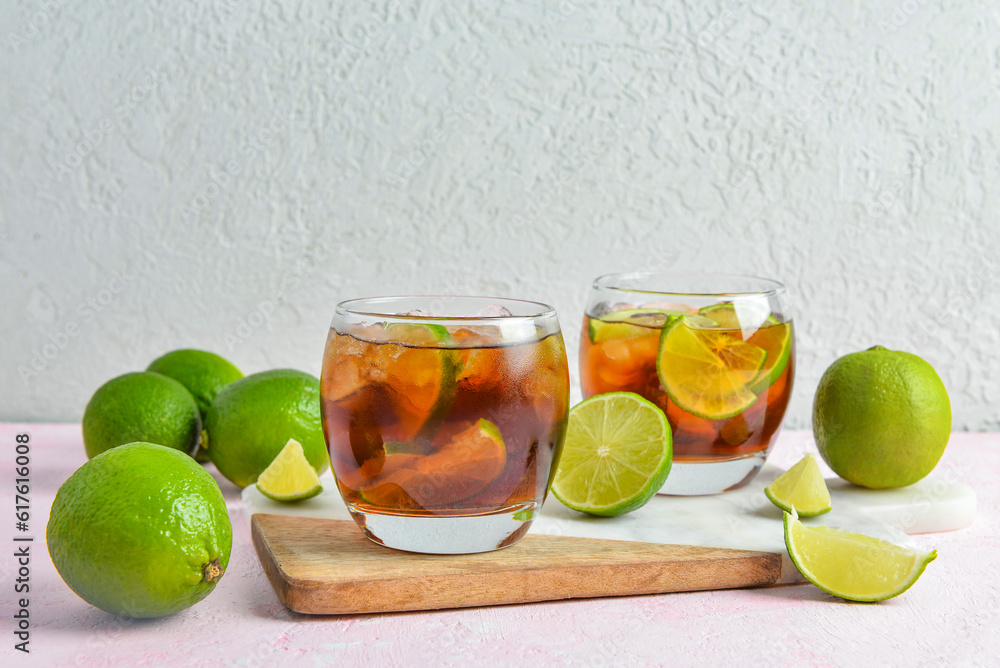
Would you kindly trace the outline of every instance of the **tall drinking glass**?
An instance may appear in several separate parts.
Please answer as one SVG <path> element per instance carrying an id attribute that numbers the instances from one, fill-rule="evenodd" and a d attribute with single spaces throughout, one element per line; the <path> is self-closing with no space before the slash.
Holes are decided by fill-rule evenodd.
<path id="1" fill-rule="evenodd" d="M 585 397 L 619 390 L 641 394 L 664 410 L 672 428 L 674 460 L 671 472 L 660 493 L 679 495 L 713 494 L 741 487 L 751 480 L 763 464 L 781 424 L 791 394 L 795 362 L 793 324 L 786 307 L 784 285 L 768 279 L 720 274 L 679 274 L 640 272 L 602 276 L 594 281 L 584 317 L 579 356 L 582 389 Z"/>
<path id="2" fill-rule="evenodd" d="M 372 541 L 401 550 L 450 554 L 491 551 L 512 544 L 526 532 L 546 496 L 565 435 L 569 397 L 569 376 L 564 345 L 555 311 L 545 304 L 507 299 L 444 296 L 440 297 L 390 297 L 349 300 L 337 305 L 325 351 L 321 379 L 323 427 L 338 488 L 354 520 Z"/>

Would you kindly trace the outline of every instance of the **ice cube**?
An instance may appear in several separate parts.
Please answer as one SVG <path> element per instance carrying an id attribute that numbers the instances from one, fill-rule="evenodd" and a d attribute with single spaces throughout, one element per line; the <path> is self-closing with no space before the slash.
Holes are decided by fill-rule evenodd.
<path id="1" fill-rule="evenodd" d="M 474 317 L 509 317 L 513 315 L 508 309 L 501 305 L 495 304 L 488 304 L 477 311 Z"/>
<path id="2" fill-rule="evenodd" d="M 489 325 L 465 325 L 451 332 L 453 339 L 458 343 L 460 347 L 482 347 L 501 344 L 503 340 L 502 330 L 498 327 Z"/>

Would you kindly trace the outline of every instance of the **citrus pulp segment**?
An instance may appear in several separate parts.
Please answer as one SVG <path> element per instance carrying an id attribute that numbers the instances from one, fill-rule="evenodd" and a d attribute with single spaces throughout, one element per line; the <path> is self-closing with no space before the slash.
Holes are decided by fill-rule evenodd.
<path id="1" fill-rule="evenodd" d="M 627 513 L 647 503 L 663 485 L 670 471 L 672 460 L 672 443 L 670 427 L 662 410 L 654 404 L 634 393 L 617 392 L 597 395 L 583 401 L 570 411 L 567 432 L 552 489 L 553 494 L 568 508 L 595 515 L 612 516 Z"/>

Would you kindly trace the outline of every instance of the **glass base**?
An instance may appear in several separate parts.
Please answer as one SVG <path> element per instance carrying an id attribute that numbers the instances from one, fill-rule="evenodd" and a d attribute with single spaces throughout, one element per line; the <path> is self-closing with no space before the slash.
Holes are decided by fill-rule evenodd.
<path id="1" fill-rule="evenodd" d="M 384 546 L 403 551 L 433 554 L 465 554 L 492 551 L 512 545 L 525 534 L 533 521 L 539 504 L 527 503 L 501 509 L 492 513 L 467 516 L 419 516 L 378 513 L 348 505 L 348 509 L 355 521 L 369 539 Z"/>
<path id="2" fill-rule="evenodd" d="M 658 493 L 664 495 L 688 496 L 693 495 L 709 495 L 737 489 L 747 484 L 757 475 L 765 460 L 764 452 L 749 456 L 732 460 L 690 462 L 674 461 L 667 480 Z"/>

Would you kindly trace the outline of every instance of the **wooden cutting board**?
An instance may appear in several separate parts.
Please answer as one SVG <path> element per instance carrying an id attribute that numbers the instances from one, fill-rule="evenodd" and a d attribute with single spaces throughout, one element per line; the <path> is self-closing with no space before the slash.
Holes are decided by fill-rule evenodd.
<path id="1" fill-rule="evenodd" d="M 576 598 L 632 595 L 747 587 L 775 584 L 781 576 L 781 556 L 777 553 L 534 534 L 530 533 L 511 547 L 488 553 L 450 556 L 407 553 L 379 546 L 369 541 L 352 521 L 256 513 L 251 520 L 253 544 L 270 581 L 283 604 L 292 610 L 307 614 L 350 614 L 488 606 Z"/>

